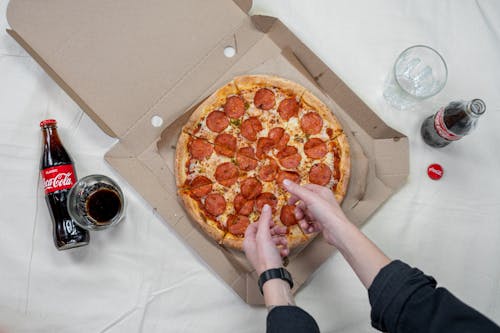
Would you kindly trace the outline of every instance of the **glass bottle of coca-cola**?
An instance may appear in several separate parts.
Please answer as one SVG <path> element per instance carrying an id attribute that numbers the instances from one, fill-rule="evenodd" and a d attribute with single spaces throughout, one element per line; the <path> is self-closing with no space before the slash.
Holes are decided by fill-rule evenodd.
<path id="1" fill-rule="evenodd" d="M 73 185 L 76 181 L 76 175 L 71 158 L 61 143 L 57 131 L 57 124 L 55 119 L 48 119 L 40 122 L 43 138 L 43 149 L 40 166 L 41 174 L 45 192 L 45 196 L 49 209 L 53 225 L 53 237 L 55 245 L 58 250 L 63 250 L 86 245 L 89 243 L 89 233 L 74 223 L 74 221 L 70 218 L 67 207 L 67 199 L 68 193 Z"/>
<path id="2" fill-rule="evenodd" d="M 445 107 L 441 108 L 436 114 L 432 115 L 425 119 L 421 127 L 421 134 L 425 143 L 433 147 L 440 148 L 446 146 L 452 142 L 460 139 L 474 129 L 478 119 L 486 111 L 485 103 L 480 99 L 474 99 L 471 101 L 455 101 L 450 103 Z"/>

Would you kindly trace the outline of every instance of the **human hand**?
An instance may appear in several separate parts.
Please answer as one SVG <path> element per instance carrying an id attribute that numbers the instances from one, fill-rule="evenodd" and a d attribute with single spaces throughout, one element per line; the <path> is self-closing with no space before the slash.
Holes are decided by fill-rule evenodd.
<path id="1" fill-rule="evenodd" d="M 243 246 L 246 256 L 259 275 L 266 270 L 273 268 L 278 268 L 282 266 L 282 258 L 289 254 L 286 237 L 283 236 L 286 232 L 286 227 L 273 225 L 272 214 L 270 206 L 264 204 L 259 220 L 255 223 L 250 224 L 246 231 Z M 277 246 L 281 246 L 279 249 Z"/>
<path id="2" fill-rule="evenodd" d="M 328 243 L 335 246 L 337 242 L 335 236 L 336 234 L 335 229 L 342 224 L 349 221 L 338 204 L 332 191 L 325 187 L 314 184 L 308 184 L 301 186 L 286 179 L 283 183 L 285 187 L 292 195 L 289 200 L 289 204 L 296 204 L 296 217 L 302 230 L 307 233 L 322 232 L 325 238 Z"/>

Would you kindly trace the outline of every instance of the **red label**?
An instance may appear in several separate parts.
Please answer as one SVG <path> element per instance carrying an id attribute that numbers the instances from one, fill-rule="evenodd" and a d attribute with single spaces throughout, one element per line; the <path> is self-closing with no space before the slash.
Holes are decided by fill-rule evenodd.
<path id="1" fill-rule="evenodd" d="M 46 195 L 56 191 L 67 189 L 70 189 L 76 181 L 73 165 L 70 164 L 66 165 L 61 165 L 53 167 L 48 168 L 41 171 L 41 174 L 44 186 L 45 191 Z"/>
<path id="2" fill-rule="evenodd" d="M 460 140 L 463 136 L 455 134 L 448 129 L 447 128 L 445 123 L 444 122 L 444 108 L 441 108 L 437 113 L 434 118 L 434 126 L 438 134 L 445 139 L 452 141 Z"/>

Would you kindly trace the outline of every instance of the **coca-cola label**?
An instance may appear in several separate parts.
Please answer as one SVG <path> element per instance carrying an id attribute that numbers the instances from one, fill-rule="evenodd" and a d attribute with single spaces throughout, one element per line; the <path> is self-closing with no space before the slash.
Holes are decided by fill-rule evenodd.
<path id="1" fill-rule="evenodd" d="M 68 164 L 66 165 L 61 165 L 47 168 L 42 170 L 41 172 L 45 193 L 48 194 L 61 190 L 70 189 L 76 181 L 73 165 Z"/>
<path id="2" fill-rule="evenodd" d="M 438 134 L 443 138 L 450 141 L 455 141 L 460 139 L 464 136 L 458 135 L 450 131 L 447 127 L 444 121 L 444 108 L 441 108 L 437 113 L 434 118 L 434 126 Z"/>

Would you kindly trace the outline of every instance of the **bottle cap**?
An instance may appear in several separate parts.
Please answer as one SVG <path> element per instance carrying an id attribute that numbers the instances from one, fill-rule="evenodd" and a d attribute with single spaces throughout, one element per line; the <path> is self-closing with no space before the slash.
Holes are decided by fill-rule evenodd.
<path id="1" fill-rule="evenodd" d="M 428 166 L 427 172 L 429 177 L 434 180 L 438 180 L 441 179 L 444 173 L 442 166 L 438 164 L 432 164 Z"/>
<path id="2" fill-rule="evenodd" d="M 57 121 L 54 119 L 47 119 L 40 122 L 40 127 L 43 127 L 49 125 L 53 125 L 57 124 Z"/>

